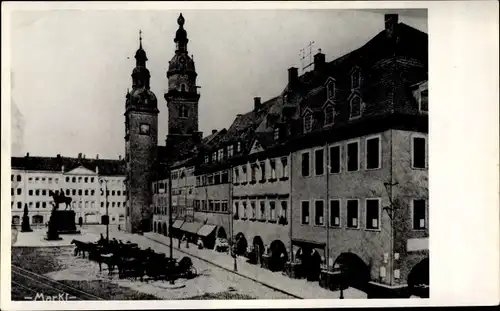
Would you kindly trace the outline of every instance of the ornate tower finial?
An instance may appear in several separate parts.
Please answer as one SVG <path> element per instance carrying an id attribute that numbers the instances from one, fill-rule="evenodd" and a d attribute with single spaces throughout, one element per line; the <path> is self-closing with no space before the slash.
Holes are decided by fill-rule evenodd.
<path id="1" fill-rule="evenodd" d="M 185 20 L 181 12 L 180 14 L 177 21 L 179 26 L 182 27 L 183 27 Z"/>
<path id="2" fill-rule="evenodd" d="M 139 35 L 140 47 L 138 48 L 142 49 L 142 32 L 143 31 L 139 30 Z"/>

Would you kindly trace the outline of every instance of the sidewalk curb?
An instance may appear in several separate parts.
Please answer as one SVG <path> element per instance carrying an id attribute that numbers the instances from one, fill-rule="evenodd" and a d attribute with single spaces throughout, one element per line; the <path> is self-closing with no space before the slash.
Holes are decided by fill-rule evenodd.
<path id="1" fill-rule="evenodd" d="M 227 268 L 218 264 L 201 257 L 198 256 L 186 251 L 173 246 L 173 248 L 180 252 L 188 255 L 208 263 L 213 265 L 224 270 L 235 274 L 240 276 L 251 280 L 262 285 L 277 291 L 293 297 L 297 299 L 304 299 L 304 298 L 291 293 L 276 287 L 267 283 L 254 278 L 243 274 L 233 270 Z M 157 243 L 167 246 L 171 246 L 170 245 L 156 239 L 148 236 L 143 236 L 146 238 Z"/>

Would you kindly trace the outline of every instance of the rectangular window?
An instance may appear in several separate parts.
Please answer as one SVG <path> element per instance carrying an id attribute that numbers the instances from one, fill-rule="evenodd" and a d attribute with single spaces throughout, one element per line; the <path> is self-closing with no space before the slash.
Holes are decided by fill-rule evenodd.
<path id="1" fill-rule="evenodd" d="M 380 155 L 381 151 L 380 144 L 380 138 L 378 137 L 374 137 L 376 138 L 372 138 L 366 139 L 366 168 L 369 169 L 376 169 L 380 168 Z"/>
<path id="2" fill-rule="evenodd" d="M 253 201 L 250 203 L 251 207 L 251 213 L 250 218 L 255 218 L 257 217 L 256 212 L 256 203 L 257 202 Z"/>
<path id="3" fill-rule="evenodd" d="M 260 201 L 260 217 L 258 218 L 262 219 L 266 219 L 267 215 L 266 217 L 266 210 L 265 201 Z"/>
<path id="4" fill-rule="evenodd" d="M 196 186 L 200 186 L 201 179 L 198 175 L 198 177 L 196 177 Z"/>
<path id="5" fill-rule="evenodd" d="M 218 172 L 214 174 L 214 184 L 220 184 L 221 182 L 221 176 L 219 172 Z"/>
<path id="6" fill-rule="evenodd" d="M 315 201 L 315 225 L 324 225 L 324 201 L 320 200 L 316 200 L 318 201 Z"/>
<path id="7" fill-rule="evenodd" d="M 247 203 L 248 202 L 244 201 L 242 203 L 243 214 L 242 212 L 243 218 L 247 218 L 248 213 L 247 210 Z"/>
<path id="8" fill-rule="evenodd" d="M 350 228 L 357 228 L 359 227 L 358 220 L 358 200 L 347 200 L 347 227 Z"/>
<path id="9" fill-rule="evenodd" d="M 272 179 L 276 179 L 276 162 L 273 158 L 272 160 L 270 160 L 271 176 L 270 178 Z"/>
<path id="10" fill-rule="evenodd" d="M 428 90 L 422 90 L 420 96 L 420 111 L 424 112 L 428 112 Z"/>
<path id="11" fill-rule="evenodd" d="M 359 168 L 359 143 L 357 142 L 352 142 L 347 144 L 347 170 L 350 171 L 357 171 Z"/>
<path id="12" fill-rule="evenodd" d="M 269 203 L 270 207 L 270 219 L 272 220 L 276 220 L 276 210 L 275 203 L 274 201 L 270 201 Z"/>
<path id="13" fill-rule="evenodd" d="M 213 185 L 214 181 L 214 178 L 212 174 L 211 174 L 209 175 L 208 176 L 208 185 Z"/>
<path id="14" fill-rule="evenodd" d="M 228 210 L 228 203 L 227 201 L 223 201 L 221 204 L 221 211 L 223 212 L 227 212 Z"/>
<path id="15" fill-rule="evenodd" d="M 324 172 L 324 150 L 322 149 L 317 149 L 319 150 L 315 150 L 315 175 L 322 175 Z"/>
<path id="16" fill-rule="evenodd" d="M 379 202 L 381 202 L 377 199 L 367 199 L 366 202 L 366 228 L 369 229 L 379 229 L 380 227 L 380 209 Z"/>
<path id="17" fill-rule="evenodd" d="M 239 202 L 237 201 L 234 202 L 233 213 L 236 216 L 240 215 L 239 214 Z"/>
<path id="18" fill-rule="evenodd" d="M 301 204 L 301 223 L 305 225 L 309 224 L 309 202 L 307 201 L 302 201 Z"/>
<path id="19" fill-rule="evenodd" d="M 341 145 L 337 145 L 335 146 L 330 147 L 330 157 L 329 161 L 330 169 L 330 173 L 334 174 L 336 173 L 340 173 L 341 169 Z"/>
<path id="20" fill-rule="evenodd" d="M 218 158 L 220 161 L 224 159 L 224 149 L 219 149 L 218 154 Z"/>
<path id="21" fill-rule="evenodd" d="M 288 176 L 288 159 L 287 157 L 283 157 L 282 159 L 281 157 L 282 168 L 282 172 L 283 178 L 287 178 Z"/>
<path id="22" fill-rule="evenodd" d="M 330 203 L 330 226 L 333 227 L 340 227 L 340 200 L 331 200 Z"/>
<path id="23" fill-rule="evenodd" d="M 242 168 L 242 176 L 243 182 L 247 182 L 248 180 L 247 169 L 247 165 L 243 165 Z"/>
<path id="24" fill-rule="evenodd" d="M 229 145 L 227 148 L 228 157 L 232 157 L 233 155 L 233 145 Z"/>
<path id="25" fill-rule="evenodd" d="M 205 202 L 205 200 L 201 200 L 201 210 L 207 210 L 206 200 Z"/>
<path id="26" fill-rule="evenodd" d="M 207 155 L 205 155 L 204 159 L 205 157 L 205 163 L 208 163 L 209 161 L 209 156 Z"/>
<path id="27" fill-rule="evenodd" d="M 228 171 L 223 171 L 221 177 L 221 182 L 224 183 L 228 183 Z"/>
<path id="28" fill-rule="evenodd" d="M 213 152 L 212 157 L 212 161 L 215 162 L 217 161 L 217 152 Z"/>
<path id="29" fill-rule="evenodd" d="M 309 152 L 304 152 L 306 153 L 302 153 L 301 162 L 301 170 L 302 176 L 309 176 L 310 165 L 309 156 Z"/>
<path id="30" fill-rule="evenodd" d="M 218 200 L 215 204 L 215 211 L 221 211 L 221 202 L 219 201 Z"/>
<path id="31" fill-rule="evenodd" d="M 414 137 L 413 140 L 412 164 L 413 168 L 426 168 L 426 139 L 423 137 Z"/>
<path id="32" fill-rule="evenodd" d="M 251 167 L 251 180 L 252 182 L 256 182 L 256 176 L 257 164 L 252 164 Z"/>
<path id="33" fill-rule="evenodd" d="M 421 199 L 416 199 L 418 200 L 413 200 L 413 229 L 415 230 L 419 230 L 426 229 L 426 201 Z"/>
<path id="34" fill-rule="evenodd" d="M 286 221 L 287 218 L 287 203 L 289 202 L 285 201 L 281 201 L 281 214 L 280 216 L 285 218 Z"/>
<path id="35" fill-rule="evenodd" d="M 239 181 L 239 167 L 235 167 L 237 168 L 234 168 L 234 172 L 233 175 L 234 173 L 233 179 L 233 183 L 238 183 Z"/>
<path id="36" fill-rule="evenodd" d="M 264 182 L 266 179 L 266 165 L 265 161 L 261 161 L 263 162 L 260 162 L 261 181 L 262 182 Z"/>
<path id="37" fill-rule="evenodd" d="M 214 204 L 213 200 L 209 200 L 209 211 L 214 211 Z"/>
<path id="38" fill-rule="evenodd" d="M 32 196 L 33 194 L 33 190 L 29 190 L 29 196 Z"/>

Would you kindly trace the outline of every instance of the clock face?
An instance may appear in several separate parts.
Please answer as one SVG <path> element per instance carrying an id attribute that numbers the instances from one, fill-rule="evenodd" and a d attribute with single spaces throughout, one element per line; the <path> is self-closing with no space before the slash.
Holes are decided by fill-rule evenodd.
<path id="1" fill-rule="evenodd" d="M 150 126 L 147 124 L 141 124 L 140 127 L 140 134 L 144 134 L 148 135 L 150 132 Z"/>

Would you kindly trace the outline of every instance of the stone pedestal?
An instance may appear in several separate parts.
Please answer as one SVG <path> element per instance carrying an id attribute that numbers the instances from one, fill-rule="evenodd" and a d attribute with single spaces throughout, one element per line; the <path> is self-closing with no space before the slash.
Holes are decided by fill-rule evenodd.
<path id="1" fill-rule="evenodd" d="M 49 222 L 49 226 L 46 239 L 49 240 L 61 240 L 58 234 L 81 234 L 76 228 L 75 219 L 75 212 L 72 210 L 54 210 L 50 218 Z"/>

